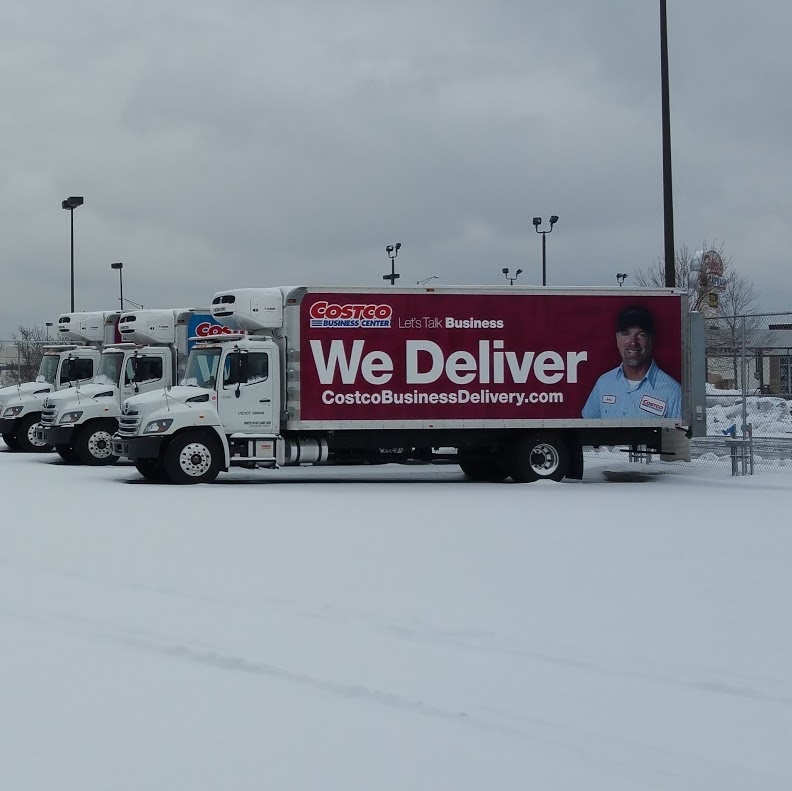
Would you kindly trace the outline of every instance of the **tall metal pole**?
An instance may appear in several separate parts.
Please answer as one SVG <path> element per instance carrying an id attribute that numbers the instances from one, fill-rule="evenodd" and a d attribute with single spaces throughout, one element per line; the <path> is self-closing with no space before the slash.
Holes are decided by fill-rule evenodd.
<path id="1" fill-rule="evenodd" d="M 542 285 L 546 287 L 546 232 L 542 232 Z"/>
<path id="2" fill-rule="evenodd" d="M 673 215 L 672 168 L 671 159 L 670 118 L 667 17 L 666 0 L 660 0 L 661 75 L 662 117 L 663 184 L 664 202 L 665 277 L 665 285 L 669 287 L 675 287 L 675 263 Z"/>
<path id="3" fill-rule="evenodd" d="M 119 266 L 119 273 L 120 295 L 120 299 L 121 311 L 123 312 L 124 308 L 123 289 L 123 276 L 122 278 L 123 268 Z"/>
<path id="4" fill-rule="evenodd" d="M 74 312 L 75 308 L 74 295 L 74 224 L 73 220 L 74 216 L 74 210 L 70 208 L 71 228 L 71 241 L 70 264 L 70 312 Z"/>

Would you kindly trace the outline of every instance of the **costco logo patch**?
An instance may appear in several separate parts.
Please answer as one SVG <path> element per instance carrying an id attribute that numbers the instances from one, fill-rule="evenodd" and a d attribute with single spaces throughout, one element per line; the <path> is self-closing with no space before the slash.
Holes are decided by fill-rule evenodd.
<path id="1" fill-rule="evenodd" d="M 653 415 L 661 417 L 664 415 L 666 408 L 666 402 L 657 398 L 645 394 L 640 401 L 640 409 Z"/>

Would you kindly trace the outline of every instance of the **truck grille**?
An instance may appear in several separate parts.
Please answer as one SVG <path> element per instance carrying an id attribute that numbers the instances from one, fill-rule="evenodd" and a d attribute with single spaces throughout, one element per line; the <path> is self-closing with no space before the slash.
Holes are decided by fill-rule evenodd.
<path id="1" fill-rule="evenodd" d="M 45 426 L 52 426 L 55 424 L 55 420 L 57 412 L 57 408 L 55 407 L 45 405 L 42 412 L 40 423 Z"/>
<path id="2" fill-rule="evenodd" d="M 125 436 L 137 436 L 139 429 L 141 420 L 138 412 L 134 410 L 129 410 L 128 412 L 120 417 L 119 422 L 118 434 Z"/>

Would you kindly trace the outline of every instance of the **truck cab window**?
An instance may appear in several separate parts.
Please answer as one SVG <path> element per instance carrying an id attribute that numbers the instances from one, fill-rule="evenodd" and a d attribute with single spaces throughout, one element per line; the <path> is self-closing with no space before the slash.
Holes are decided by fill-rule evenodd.
<path id="1" fill-rule="evenodd" d="M 125 384 L 129 385 L 134 382 L 138 384 L 148 383 L 159 380 L 163 377 L 163 361 L 161 357 L 156 356 L 141 356 L 137 357 L 130 357 L 127 362 L 125 374 Z"/>
<path id="2" fill-rule="evenodd" d="M 63 363 L 61 370 L 60 383 L 65 384 L 69 382 L 80 381 L 93 378 L 94 373 L 93 368 L 93 360 L 81 358 L 67 358 Z"/>

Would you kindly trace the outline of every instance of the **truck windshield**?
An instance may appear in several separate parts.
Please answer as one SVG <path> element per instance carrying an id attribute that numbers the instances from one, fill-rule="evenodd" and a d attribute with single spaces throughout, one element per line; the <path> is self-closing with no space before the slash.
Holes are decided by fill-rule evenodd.
<path id="1" fill-rule="evenodd" d="M 116 353 L 106 353 L 102 354 L 98 371 L 94 381 L 96 384 L 105 385 L 118 386 L 120 374 L 124 357 L 124 352 L 118 352 Z"/>
<path id="2" fill-rule="evenodd" d="M 219 348 L 192 348 L 189 355 L 182 384 L 186 386 L 192 386 L 212 389 L 215 385 L 219 360 L 221 351 Z"/>
<path id="3" fill-rule="evenodd" d="M 42 358 L 40 365 L 38 376 L 36 378 L 36 382 L 45 382 L 54 385 L 59 361 L 59 355 L 49 355 L 45 354 Z"/>

